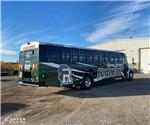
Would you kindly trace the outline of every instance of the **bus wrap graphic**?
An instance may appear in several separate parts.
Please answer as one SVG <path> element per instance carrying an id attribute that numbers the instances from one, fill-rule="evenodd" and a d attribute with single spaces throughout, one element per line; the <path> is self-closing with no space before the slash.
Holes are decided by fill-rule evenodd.
<path id="1" fill-rule="evenodd" d="M 106 69 L 102 68 L 98 68 L 97 73 L 97 79 L 102 79 L 111 77 L 116 76 L 121 76 L 122 72 L 123 69 L 121 68 L 104 68 Z"/>
<path id="2" fill-rule="evenodd" d="M 123 75 L 123 66 L 119 65 L 120 66 L 117 65 L 116 65 L 109 67 L 107 65 L 107 68 L 97 68 L 97 71 L 96 78 L 94 78 L 94 80 L 95 82 L 105 79 L 113 77 L 117 77 L 118 76 L 122 77 Z"/>
<path id="3" fill-rule="evenodd" d="M 61 85 L 68 84 L 72 84 L 73 83 L 72 74 L 71 68 L 67 65 L 65 64 L 61 64 L 58 69 L 58 79 L 60 80 L 61 84 Z"/>

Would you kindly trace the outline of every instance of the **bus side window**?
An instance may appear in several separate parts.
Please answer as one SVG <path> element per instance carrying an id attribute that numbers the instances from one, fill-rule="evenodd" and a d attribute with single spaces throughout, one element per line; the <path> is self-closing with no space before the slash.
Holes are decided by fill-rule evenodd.
<path id="1" fill-rule="evenodd" d="M 128 63 L 127 58 L 125 54 L 123 54 L 123 63 L 127 65 L 128 65 Z"/>
<path id="2" fill-rule="evenodd" d="M 105 52 L 105 62 L 106 64 L 109 63 L 109 53 L 107 52 Z"/>
<path id="3" fill-rule="evenodd" d="M 78 62 L 79 60 L 79 58 L 78 49 L 73 48 L 72 50 L 71 48 L 72 58 L 72 62 Z"/>
<path id="4" fill-rule="evenodd" d="M 70 52 L 67 52 L 66 55 L 66 61 L 69 62 L 70 62 L 71 59 Z"/>
<path id="5" fill-rule="evenodd" d="M 86 50 L 84 50 L 80 49 L 79 52 L 79 62 L 86 62 Z"/>
<path id="6" fill-rule="evenodd" d="M 87 55 L 86 53 L 87 57 L 87 62 L 92 62 L 93 60 L 93 56 L 92 51 L 88 50 L 87 51 Z"/>
<path id="7" fill-rule="evenodd" d="M 96 65 L 99 61 L 99 56 L 97 51 L 96 51 L 94 52 L 93 53 L 93 61 Z"/>
<path id="8" fill-rule="evenodd" d="M 63 62 L 70 63 L 71 61 L 70 49 L 68 48 L 61 48 L 61 61 Z"/>
<path id="9" fill-rule="evenodd" d="M 99 63 L 104 63 L 104 53 L 103 52 L 99 52 Z"/>
<path id="10" fill-rule="evenodd" d="M 52 47 L 54 46 L 50 47 L 47 49 L 47 60 L 49 61 L 58 62 L 60 58 L 59 55 L 59 48 L 57 47 Z"/>
<path id="11" fill-rule="evenodd" d="M 47 49 L 49 48 L 44 45 L 40 45 L 39 54 L 39 60 L 42 62 L 48 61 L 47 54 Z"/>
<path id="12" fill-rule="evenodd" d="M 119 54 L 117 53 L 115 53 L 115 62 L 116 64 L 119 63 Z"/>
<path id="13" fill-rule="evenodd" d="M 114 64 L 115 61 L 114 57 L 114 53 L 109 53 L 110 61 L 111 64 Z"/>
<path id="14" fill-rule="evenodd" d="M 122 54 L 119 54 L 119 63 L 122 64 L 123 64 L 123 58 Z"/>

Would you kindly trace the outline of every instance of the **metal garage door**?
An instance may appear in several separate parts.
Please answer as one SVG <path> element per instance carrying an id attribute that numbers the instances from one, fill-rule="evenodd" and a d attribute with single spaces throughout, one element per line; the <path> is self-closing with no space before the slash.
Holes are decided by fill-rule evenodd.
<path id="1" fill-rule="evenodd" d="M 141 57 L 140 63 L 141 62 L 140 66 L 141 72 L 146 73 L 150 73 L 150 48 L 145 48 L 147 49 L 141 49 L 141 55 L 140 53 Z"/>

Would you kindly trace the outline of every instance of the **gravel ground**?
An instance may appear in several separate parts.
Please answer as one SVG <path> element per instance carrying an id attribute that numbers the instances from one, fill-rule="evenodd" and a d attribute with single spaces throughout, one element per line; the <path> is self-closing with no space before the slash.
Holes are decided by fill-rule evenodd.
<path id="1" fill-rule="evenodd" d="M 7 125 L 149 125 L 150 123 L 150 75 L 136 74 L 134 81 L 117 81 L 107 84 L 102 84 L 92 88 L 89 90 L 77 90 L 55 87 L 40 87 L 22 86 L 17 84 L 17 76 L 6 77 L 2 77 L 1 86 L 1 112 L 2 124 Z"/>

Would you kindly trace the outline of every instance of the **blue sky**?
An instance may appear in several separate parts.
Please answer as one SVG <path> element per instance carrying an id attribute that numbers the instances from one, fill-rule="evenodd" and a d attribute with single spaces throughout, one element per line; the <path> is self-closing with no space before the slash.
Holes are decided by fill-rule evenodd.
<path id="1" fill-rule="evenodd" d="M 18 55 L 20 46 L 25 43 L 29 41 L 37 41 L 53 43 L 84 47 L 107 41 L 114 39 L 126 38 L 131 37 L 150 37 L 150 25 L 149 20 L 150 2 L 124 1 L 120 2 L 110 1 L 104 2 L 100 1 L 94 2 L 60 2 L 49 2 L 51 1 L 43 2 L 35 2 L 28 1 L 24 2 L 1 2 L 1 21 L 2 37 L 0 46 L 1 48 L 0 52 L 2 57 L 1 60 L 6 61 L 14 61 L 18 60 Z"/>

